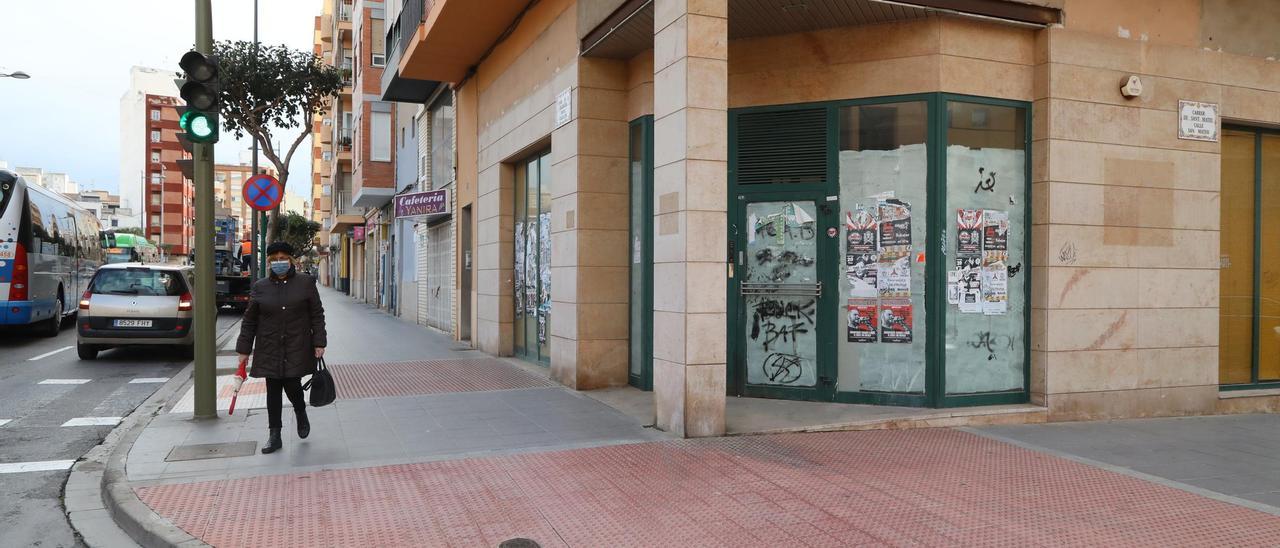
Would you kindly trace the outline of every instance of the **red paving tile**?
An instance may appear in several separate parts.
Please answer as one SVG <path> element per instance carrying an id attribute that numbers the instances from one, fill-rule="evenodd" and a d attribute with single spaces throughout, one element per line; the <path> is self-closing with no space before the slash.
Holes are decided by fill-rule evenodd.
<path id="1" fill-rule="evenodd" d="M 334 364 L 329 366 L 338 388 L 340 399 L 346 399 L 497 390 L 558 386 L 548 379 L 524 371 L 513 365 L 491 358 L 480 359 L 430 360 L 402 362 L 348 364 Z"/>
<path id="2" fill-rule="evenodd" d="M 920 430 L 795 434 L 658 442 L 484 458 L 137 488 L 142 500 L 182 528 L 214 546 L 493 546 L 512 537 L 528 537 L 545 546 L 595 547 L 610 546 L 1280 546 L 1280 517 L 1270 515 L 955 430 Z"/>

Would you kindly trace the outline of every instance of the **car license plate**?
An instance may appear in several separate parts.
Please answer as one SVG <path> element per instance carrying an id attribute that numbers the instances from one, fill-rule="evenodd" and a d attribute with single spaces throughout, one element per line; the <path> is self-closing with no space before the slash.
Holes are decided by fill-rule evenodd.
<path id="1" fill-rule="evenodd" d="M 114 327 L 139 328 L 148 328 L 152 327 L 152 320 L 141 320 L 121 319 L 117 319 L 113 322 Z"/>

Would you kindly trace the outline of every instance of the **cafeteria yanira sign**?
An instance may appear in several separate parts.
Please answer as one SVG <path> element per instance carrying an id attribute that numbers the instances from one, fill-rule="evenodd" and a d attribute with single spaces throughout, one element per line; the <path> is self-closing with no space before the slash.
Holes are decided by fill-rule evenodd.
<path id="1" fill-rule="evenodd" d="M 441 189 L 431 191 L 412 193 L 395 196 L 395 218 L 409 218 L 445 214 L 449 213 L 449 198 L 448 189 Z"/>

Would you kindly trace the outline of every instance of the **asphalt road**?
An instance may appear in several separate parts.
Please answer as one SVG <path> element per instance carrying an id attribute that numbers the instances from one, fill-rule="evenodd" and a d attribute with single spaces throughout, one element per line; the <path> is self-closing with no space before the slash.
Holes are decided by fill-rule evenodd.
<path id="1" fill-rule="evenodd" d="M 21 331 L 0 331 L 0 533 L 0 546 L 83 546 L 66 520 L 60 494 L 69 474 L 69 464 L 97 445 L 115 426 L 116 418 L 126 416 L 188 363 L 175 350 L 155 347 L 120 348 L 102 352 L 96 361 L 79 361 L 75 350 L 76 334 L 70 322 L 57 338 L 43 338 Z M 238 319 L 237 314 L 228 311 L 218 315 L 219 334 Z M 34 467 L 46 470 L 22 471 Z"/>

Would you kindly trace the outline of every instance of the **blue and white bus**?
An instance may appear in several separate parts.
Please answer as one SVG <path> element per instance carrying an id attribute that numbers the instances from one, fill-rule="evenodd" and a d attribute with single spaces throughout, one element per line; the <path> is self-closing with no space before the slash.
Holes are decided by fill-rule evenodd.
<path id="1" fill-rule="evenodd" d="M 104 258 L 100 223 L 92 213 L 57 193 L 27 182 L 12 171 L 0 170 L 0 327 L 36 325 L 43 336 L 57 336 L 65 318 L 75 313 L 81 295 Z"/>

